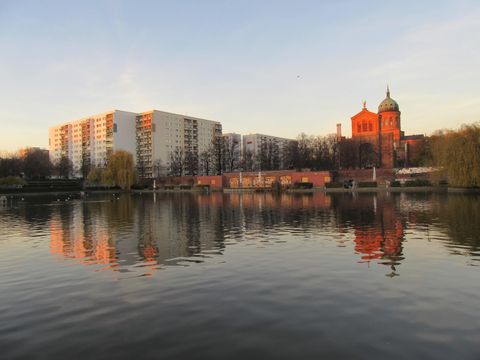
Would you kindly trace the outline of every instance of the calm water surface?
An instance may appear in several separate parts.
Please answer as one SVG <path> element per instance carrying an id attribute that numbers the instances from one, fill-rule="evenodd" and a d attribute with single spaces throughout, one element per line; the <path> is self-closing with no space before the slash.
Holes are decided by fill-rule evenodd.
<path id="1" fill-rule="evenodd" d="M 234 194 L 98 195 L 68 200 L 45 197 L 14 200 L 9 208 L 0 210 L 0 359 L 240 359 L 252 358 L 289 359 L 480 359 L 480 198 L 472 195 L 396 194 L 387 195 L 349 194 L 327 195 L 318 193 L 309 195 Z"/>

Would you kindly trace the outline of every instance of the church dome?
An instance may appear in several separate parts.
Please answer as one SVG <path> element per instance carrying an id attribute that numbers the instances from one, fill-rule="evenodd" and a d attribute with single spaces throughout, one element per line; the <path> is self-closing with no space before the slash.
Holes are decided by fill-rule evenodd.
<path id="1" fill-rule="evenodd" d="M 378 109 L 378 113 L 390 111 L 399 111 L 399 106 L 397 102 L 390 97 L 390 92 L 388 86 L 387 88 L 387 97 L 379 104 Z"/>

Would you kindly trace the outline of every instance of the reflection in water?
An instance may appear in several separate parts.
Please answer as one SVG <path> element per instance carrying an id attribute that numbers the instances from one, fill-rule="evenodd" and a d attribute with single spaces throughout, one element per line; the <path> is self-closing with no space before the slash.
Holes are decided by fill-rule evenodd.
<path id="1" fill-rule="evenodd" d="M 478 268 L 480 256 L 480 198 L 475 196 L 443 194 L 283 194 L 276 196 L 268 193 L 224 194 L 170 194 L 90 195 L 85 199 L 28 198 L 14 201 L 0 216 L 0 345 L 2 359 L 43 358 L 47 359 L 218 358 L 241 359 L 252 357 L 282 359 L 340 358 L 344 359 L 478 359 L 478 338 L 480 319 Z"/>
<path id="2" fill-rule="evenodd" d="M 336 206 L 341 227 L 353 227 L 355 245 L 354 249 L 360 255 L 361 261 L 369 264 L 373 260 L 379 260 L 378 263 L 391 267 L 391 273 L 387 275 L 392 277 L 398 275 L 396 267 L 404 258 L 402 252 L 403 248 L 405 221 L 402 215 L 399 211 L 394 200 L 383 195 L 357 194 L 346 194 L 343 196 L 339 196 L 336 200 Z"/>
<path id="3" fill-rule="evenodd" d="M 142 264 L 152 271 L 163 265 L 184 265 L 190 262 L 203 262 L 205 257 L 215 254 L 220 255 L 229 242 L 256 239 L 270 240 L 279 237 L 281 232 L 299 233 L 307 235 L 321 229 L 328 231 L 336 229 L 331 235 L 345 246 L 345 236 L 351 234 L 354 242 L 353 251 L 359 255 L 358 262 L 370 265 L 372 261 L 389 267 L 388 276 L 398 276 L 398 267 L 404 258 L 403 247 L 406 227 L 440 218 L 444 222 L 453 241 L 469 247 L 473 256 L 478 250 L 478 235 L 480 231 L 476 216 L 480 216 L 480 202 L 476 197 L 425 195 L 346 194 L 328 195 L 321 193 L 295 195 L 262 193 L 229 194 L 215 193 L 210 195 L 198 194 L 155 194 L 155 202 L 153 195 L 124 195 L 119 198 L 98 195 L 88 200 L 50 208 L 48 214 L 50 221 L 51 252 L 75 259 L 84 264 L 105 264 L 105 269 L 118 270 L 120 266 Z M 473 221 L 465 221 L 469 216 Z"/>

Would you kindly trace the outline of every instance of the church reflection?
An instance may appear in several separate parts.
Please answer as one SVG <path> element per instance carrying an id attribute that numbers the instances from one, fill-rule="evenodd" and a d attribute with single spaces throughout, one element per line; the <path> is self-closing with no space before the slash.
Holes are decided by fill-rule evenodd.
<path id="1" fill-rule="evenodd" d="M 337 197 L 336 204 L 339 224 L 340 228 L 352 228 L 354 236 L 354 252 L 359 255 L 359 262 L 369 264 L 373 261 L 390 267 L 391 272 L 387 276 L 393 277 L 398 275 L 397 267 L 404 258 L 403 253 L 403 244 L 405 237 L 404 231 L 406 222 L 399 210 L 395 198 L 387 197 L 383 194 L 382 195 L 360 194 L 347 194 Z"/>

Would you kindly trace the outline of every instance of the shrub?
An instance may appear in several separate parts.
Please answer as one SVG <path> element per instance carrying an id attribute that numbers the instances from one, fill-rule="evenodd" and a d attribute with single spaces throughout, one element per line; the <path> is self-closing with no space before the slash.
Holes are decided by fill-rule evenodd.
<path id="1" fill-rule="evenodd" d="M 295 182 L 294 184 L 294 188 L 297 189 L 312 189 L 313 187 L 313 183 L 309 182 Z"/>
<path id="2" fill-rule="evenodd" d="M 395 180 L 390 183 L 390 187 L 401 187 L 401 185 L 400 181 L 396 180 Z"/>
<path id="3" fill-rule="evenodd" d="M 196 187 L 195 188 L 199 189 L 203 189 L 208 190 L 210 189 L 210 185 L 208 184 L 198 184 L 194 186 Z"/>
<path id="4" fill-rule="evenodd" d="M 183 190 L 188 190 L 192 188 L 192 186 L 188 184 L 181 184 L 180 183 L 179 188 Z"/>
<path id="5" fill-rule="evenodd" d="M 164 188 L 166 190 L 174 190 L 174 185 L 165 185 Z"/>
<path id="6" fill-rule="evenodd" d="M 377 187 L 377 182 L 373 181 L 368 181 L 370 182 L 358 182 L 358 187 L 360 188 L 364 188 Z"/>
<path id="7" fill-rule="evenodd" d="M 140 184 L 136 183 L 138 184 L 133 184 L 131 187 L 131 189 L 136 190 L 141 190 L 150 189 L 150 187 L 148 185 L 144 184 Z M 153 190 L 153 187 L 152 188 Z"/>
<path id="8" fill-rule="evenodd" d="M 26 184 L 26 182 L 22 179 L 20 177 L 10 176 L 6 176 L 8 177 L 0 178 L 0 186 L 22 186 Z"/>
<path id="9" fill-rule="evenodd" d="M 343 184 L 339 183 L 331 182 L 327 183 L 325 183 L 325 187 L 328 188 L 343 188 Z"/>
<path id="10" fill-rule="evenodd" d="M 416 187 L 427 186 L 431 186 L 431 182 L 429 180 L 425 179 L 417 179 L 413 180 L 407 180 L 404 185 L 407 187 Z"/>

